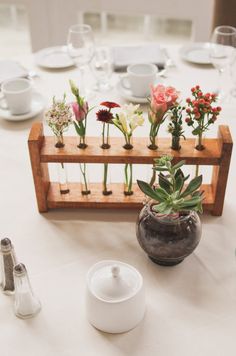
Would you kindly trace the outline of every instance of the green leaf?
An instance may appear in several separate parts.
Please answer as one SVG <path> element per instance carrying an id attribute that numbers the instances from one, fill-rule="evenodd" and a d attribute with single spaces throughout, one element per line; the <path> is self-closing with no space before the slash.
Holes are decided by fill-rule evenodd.
<path id="1" fill-rule="evenodd" d="M 74 120 L 73 123 L 76 131 L 79 136 L 83 136 L 83 132 L 82 132 L 80 127 Z"/>
<path id="2" fill-rule="evenodd" d="M 81 131 L 81 136 L 84 136 L 85 134 L 85 127 L 82 121 L 80 123 L 79 121 L 80 133 Z"/>
<path id="3" fill-rule="evenodd" d="M 161 199 L 167 199 L 169 198 L 169 194 L 162 188 L 161 187 L 157 187 L 156 189 L 155 187 L 155 193 L 159 195 L 161 197 L 163 198 Z"/>
<path id="4" fill-rule="evenodd" d="M 168 171 L 168 169 L 164 167 L 156 166 L 155 167 L 154 165 L 153 170 L 162 172 L 167 171 Z"/>
<path id="5" fill-rule="evenodd" d="M 164 189 L 167 193 L 171 194 L 172 192 L 172 185 L 169 181 L 169 180 L 165 178 L 165 177 L 161 172 L 159 175 L 159 183 L 160 187 Z"/>
<path id="6" fill-rule="evenodd" d="M 153 205 L 153 210 L 159 213 L 165 214 L 167 215 L 171 213 L 172 211 L 172 206 L 169 205 L 165 202 L 158 204 L 154 206 Z"/>
<path id="7" fill-rule="evenodd" d="M 137 183 L 141 191 L 146 195 L 155 200 L 160 201 L 164 201 L 163 196 L 159 195 L 158 192 L 154 191 L 149 184 L 143 181 L 139 180 L 137 180 Z"/>
<path id="8" fill-rule="evenodd" d="M 193 130 L 192 133 L 194 135 L 199 135 L 201 133 L 201 129 L 199 126 Z"/>
<path id="9" fill-rule="evenodd" d="M 174 178 L 175 176 L 175 180 L 178 176 L 179 175 L 181 175 L 184 179 L 184 175 L 181 169 L 178 169 L 176 172 Z"/>
<path id="10" fill-rule="evenodd" d="M 180 196 L 181 197 L 186 197 L 191 194 L 195 191 L 201 186 L 202 182 L 202 175 L 201 175 L 197 177 L 196 177 L 190 181 L 190 182 L 185 190 Z"/>
<path id="11" fill-rule="evenodd" d="M 179 204 L 180 207 L 186 207 L 195 206 L 199 204 L 200 201 L 201 203 L 201 197 L 197 196 L 194 197 L 189 199 Z"/>
<path id="12" fill-rule="evenodd" d="M 184 177 L 183 179 L 182 175 L 178 175 L 175 181 L 175 185 L 176 191 L 177 189 L 180 193 L 181 192 L 184 184 Z"/>
<path id="13" fill-rule="evenodd" d="M 185 161 L 183 160 L 179 162 L 173 166 L 172 167 L 173 170 L 176 170 L 181 167 L 185 164 Z"/>

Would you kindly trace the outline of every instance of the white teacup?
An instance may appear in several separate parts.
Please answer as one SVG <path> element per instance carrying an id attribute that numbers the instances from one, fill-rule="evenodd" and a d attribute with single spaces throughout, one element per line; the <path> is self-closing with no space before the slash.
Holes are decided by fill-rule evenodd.
<path id="1" fill-rule="evenodd" d="M 31 110 L 32 94 L 32 81 L 22 78 L 13 79 L 9 80 L 3 82 L 1 87 L 3 95 L 3 98 L 0 99 L 0 107 L 10 111 L 12 115 L 19 115 L 27 113 Z"/>
<path id="2" fill-rule="evenodd" d="M 121 83 L 125 89 L 130 89 L 133 95 L 137 97 L 145 97 L 149 96 L 150 92 L 150 86 L 155 83 L 157 76 L 157 72 L 158 70 L 156 65 L 149 63 L 144 63 L 140 64 L 133 64 L 128 66 L 127 69 L 127 75 L 122 78 Z"/>

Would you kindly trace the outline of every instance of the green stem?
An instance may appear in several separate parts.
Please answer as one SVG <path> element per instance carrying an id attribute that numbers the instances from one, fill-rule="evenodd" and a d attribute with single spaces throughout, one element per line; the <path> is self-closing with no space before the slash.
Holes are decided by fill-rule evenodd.
<path id="1" fill-rule="evenodd" d="M 89 192 L 88 187 L 86 173 L 86 165 L 85 163 L 81 164 L 80 162 L 80 169 L 83 179 L 85 188 L 85 192 Z M 83 169 L 82 167 L 83 165 Z"/>
<path id="2" fill-rule="evenodd" d="M 129 165 L 130 171 L 130 176 L 128 188 L 128 192 L 131 192 L 132 190 L 133 175 L 133 168 L 132 164 Z"/>
<path id="3" fill-rule="evenodd" d="M 199 174 L 199 165 L 196 165 L 195 168 L 195 176 L 196 178 Z"/>
<path id="4" fill-rule="evenodd" d="M 106 192 L 107 192 L 107 179 L 108 169 L 108 165 L 106 162 L 104 165 L 103 183 L 103 191 Z"/>
<path id="5" fill-rule="evenodd" d="M 103 123 L 102 136 L 102 145 L 106 144 L 105 143 L 104 137 L 105 135 L 105 123 Z"/>
<path id="6" fill-rule="evenodd" d="M 149 183 L 151 187 L 153 186 L 156 180 L 156 171 L 153 169 L 152 177 L 151 178 L 150 183 Z M 154 165 L 153 166 L 154 168 Z"/>
<path id="7" fill-rule="evenodd" d="M 149 146 L 150 149 L 157 149 L 156 140 L 157 135 L 160 127 L 160 124 L 154 123 L 152 124 L 151 125 L 149 135 L 150 142 L 151 144 Z"/>
<path id="8" fill-rule="evenodd" d="M 125 164 L 125 170 L 124 168 L 125 178 L 125 192 L 124 190 L 125 195 L 131 195 L 133 194 L 132 190 L 133 174 L 133 169 L 132 164 Z"/>
<path id="9" fill-rule="evenodd" d="M 109 130 L 110 126 L 108 122 L 107 127 L 106 143 L 108 146 L 109 143 Z"/>

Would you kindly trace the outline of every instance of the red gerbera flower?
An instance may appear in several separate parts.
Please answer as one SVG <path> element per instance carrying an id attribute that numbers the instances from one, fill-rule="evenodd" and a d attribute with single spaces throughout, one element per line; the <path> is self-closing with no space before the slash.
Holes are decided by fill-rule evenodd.
<path id="1" fill-rule="evenodd" d="M 100 110 L 96 113 L 97 119 L 99 121 L 106 123 L 110 123 L 113 118 L 113 116 L 111 112 L 107 110 L 102 110 L 104 109 Z"/>
<path id="2" fill-rule="evenodd" d="M 110 109 L 117 107 L 120 107 L 120 105 L 116 103 L 107 101 L 108 102 L 102 102 L 100 105 L 104 106 Z"/>

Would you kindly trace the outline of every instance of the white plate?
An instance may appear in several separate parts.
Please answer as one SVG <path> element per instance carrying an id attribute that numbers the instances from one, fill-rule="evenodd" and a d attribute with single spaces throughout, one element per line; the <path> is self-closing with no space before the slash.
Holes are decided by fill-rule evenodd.
<path id="1" fill-rule="evenodd" d="M 146 104 L 148 101 L 146 97 L 142 98 L 143 97 L 137 97 L 132 94 L 131 90 L 127 89 L 123 87 L 120 80 L 119 81 L 116 86 L 116 89 L 120 96 L 128 101 L 135 103 Z"/>
<path id="2" fill-rule="evenodd" d="M 52 69 L 61 69 L 70 67 L 74 66 L 74 63 L 70 57 L 67 52 L 67 47 L 65 46 L 59 46 L 55 47 L 52 47 L 43 49 L 35 53 L 35 58 L 36 64 L 42 67 Z"/>
<path id="3" fill-rule="evenodd" d="M 211 44 L 206 42 L 207 43 L 194 43 L 185 46 L 180 49 L 180 54 L 182 58 L 183 59 L 189 62 L 197 64 L 211 64 L 210 53 L 210 48 Z"/>
<path id="4" fill-rule="evenodd" d="M 37 115 L 44 109 L 45 105 L 45 101 L 43 97 L 40 93 L 36 92 L 33 92 L 32 99 L 32 104 L 31 111 L 27 113 L 19 115 L 12 115 L 9 110 L 7 110 L 0 108 L 0 118 L 3 119 L 10 121 L 21 121 L 25 120 L 30 119 Z"/>

